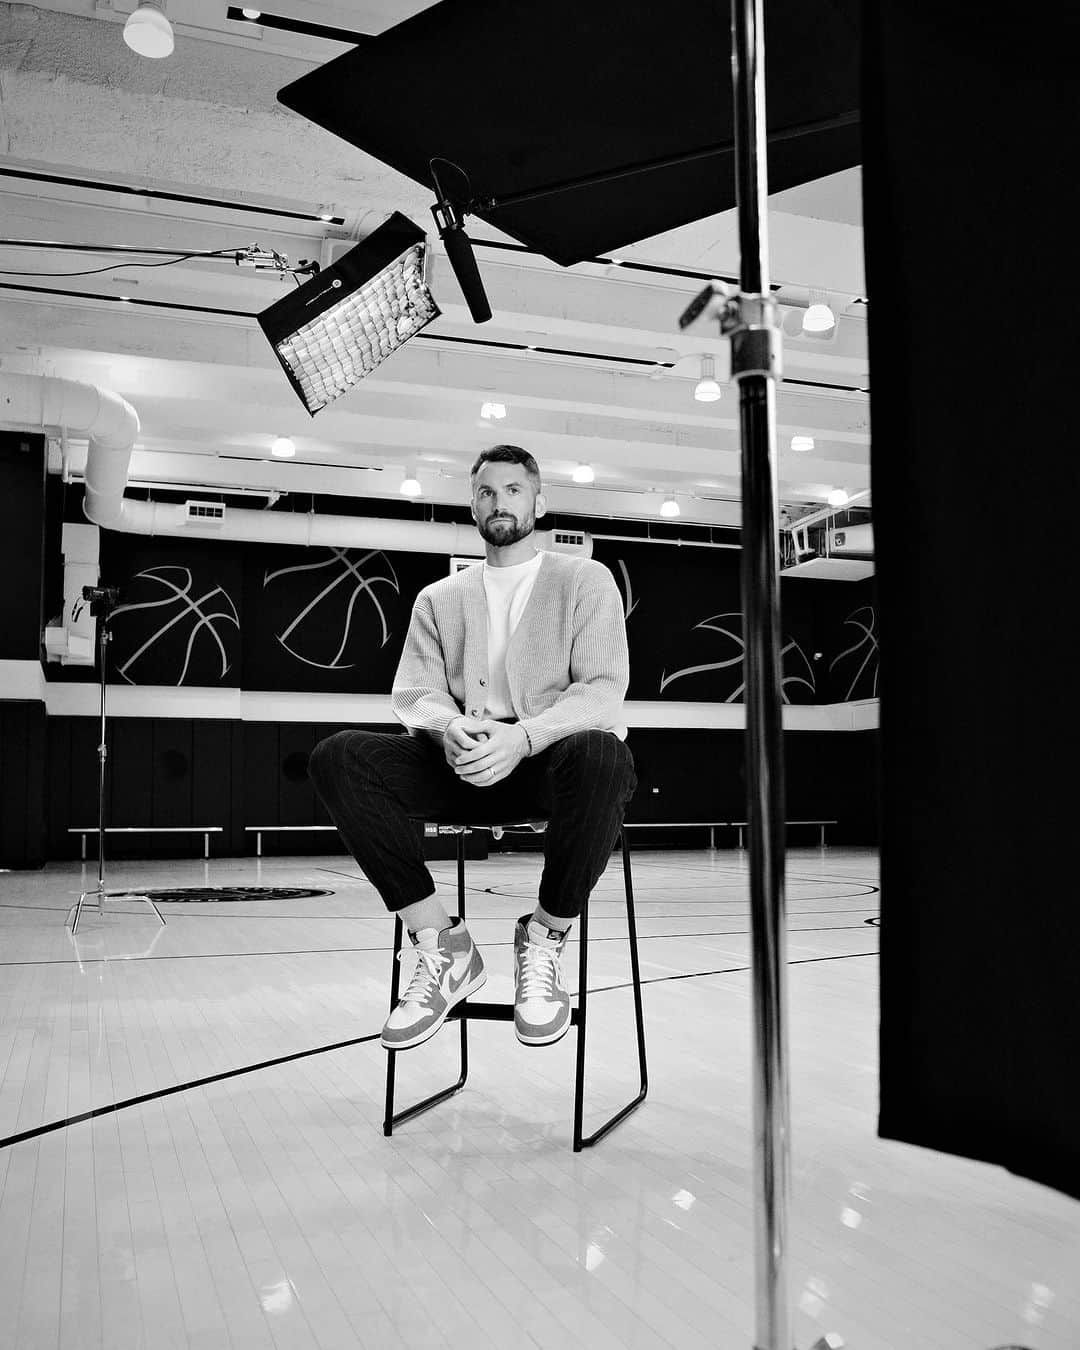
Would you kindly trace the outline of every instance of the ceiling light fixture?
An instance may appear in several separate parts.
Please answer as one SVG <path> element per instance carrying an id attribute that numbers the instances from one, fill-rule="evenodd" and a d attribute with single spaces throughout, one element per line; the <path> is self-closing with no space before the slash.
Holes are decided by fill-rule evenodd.
<path id="1" fill-rule="evenodd" d="M 722 389 L 715 377 L 715 365 L 713 355 L 703 355 L 701 359 L 701 378 L 694 388 L 694 396 L 697 401 L 704 402 L 713 402 L 722 399 Z"/>
<path id="2" fill-rule="evenodd" d="M 241 11 L 244 18 L 250 21 L 257 21 L 261 16 L 261 10 L 254 8 L 245 8 Z"/>
<path id="3" fill-rule="evenodd" d="M 323 204 L 319 206 L 317 214 L 320 221 L 327 222 L 331 222 L 334 218 L 336 213 L 333 204 Z M 255 11 L 256 15 L 259 12 Z"/>
<path id="4" fill-rule="evenodd" d="M 811 303 L 803 315 L 802 326 L 804 332 L 815 333 L 823 333 L 828 332 L 834 328 L 836 321 L 835 314 L 827 302 L 827 298 L 823 293 L 811 291 L 810 296 Z"/>
<path id="5" fill-rule="evenodd" d="M 399 492 L 405 497 L 414 498 L 421 496 L 423 491 L 422 486 L 416 476 L 414 468 L 408 468 L 399 488 Z"/>
<path id="6" fill-rule="evenodd" d="M 812 451 L 815 447 L 815 441 L 813 437 L 805 434 L 797 434 L 791 437 L 790 447 L 792 451 L 799 452 L 805 452 Z"/>
<path id="7" fill-rule="evenodd" d="M 273 442 L 271 448 L 271 452 L 273 456 L 281 458 L 289 458 L 294 456 L 296 452 L 296 448 L 294 443 L 291 438 L 283 436 L 278 436 Z"/>
<path id="8" fill-rule="evenodd" d="M 668 495 L 662 503 L 659 509 L 659 513 L 662 517 L 669 518 L 677 517 L 680 513 L 680 508 L 678 503 L 673 495 Z"/>
<path id="9" fill-rule="evenodd" d="M 441 313 L 426 283 L 426 246 L 424 233 L 404 215 L 396 213 L 338 260 L 256 316 L 298 396 L 311 416 L 352 388 Z"/>
<path id="10" fill-rule="evenodd" d="M 843 488 L 837 488 L 829 491 L 827 499 L 828 504 L 833 507 L 840 507 L 846 504 L 849 499 L 848 494 Z"/>
<path id="11" fill-rule="evenodd" d="M 595 478 L 595 474 L 591 465 L 586 463 L 579 463 L 573 471 L 572 476 L 573 481 L 580 484 L 589 484 L 594 482 Z"/>
<path id="12" fill-rule="evenodd" d="M 500 402 L 484 402 L 481 408 L 481 417 L 486 420 L 500 420 L 505 418 L 507 414 L 506 406 Z"/>
<path id="13" fill-rule="evenodd" d="M 174 51 L 174 38 L 172 26 L 165 12 L 163 0 L 143 0 L 129 16 L 124 24 L 123 38 L 127 46 L 138 54 L 153 59 L 168 57 Z"/>

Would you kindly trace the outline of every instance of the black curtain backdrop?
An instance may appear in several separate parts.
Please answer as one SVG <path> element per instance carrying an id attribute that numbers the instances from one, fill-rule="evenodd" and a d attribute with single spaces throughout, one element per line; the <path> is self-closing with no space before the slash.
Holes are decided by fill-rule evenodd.
<path id="1" fill-rule="evenodd" d="M 1078 573 L 1076 543 L 1065 519 L 1080 490 L 1070 414 L 1071 302 L 1055 296 L 1055 265 L 1072 253 L 1064 201 L 1076 117 L 1065 10 L 1047 6 L 1020 22 L 1007 11 L 875 2 L 865 6 L 864 193 L 872 381 L 873 487 L 882 655 L 882 940 L 880 1133 L 888 1137 L 993 1162 L 1080 1196 L 1080 1137 L 1070 1103 L 1079 1051 L 1076 965 L 1080 926 L 1071 843 L 1076 827 L 1072 778 L 1078 750 L 1073 649 Z"/>

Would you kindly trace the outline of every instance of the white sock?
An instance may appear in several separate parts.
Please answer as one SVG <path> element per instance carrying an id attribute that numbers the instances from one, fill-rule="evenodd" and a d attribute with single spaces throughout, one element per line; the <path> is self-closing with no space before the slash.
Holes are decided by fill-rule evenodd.
<path id="1" fill-rule="evenodd" d="M 529 940 L 535 944 L 554 946 L 558 945 L 570 928 L 572 921 L 562 917 L 549 915 L 538 907 L 526 926 Z"/>
<path id="2" fill-rule="evenodd" d="M 425 951 L 434 952 L 438 950 L 439 929 L 431 928 L 423 928 L 413 934 L 415 946 Z"/>

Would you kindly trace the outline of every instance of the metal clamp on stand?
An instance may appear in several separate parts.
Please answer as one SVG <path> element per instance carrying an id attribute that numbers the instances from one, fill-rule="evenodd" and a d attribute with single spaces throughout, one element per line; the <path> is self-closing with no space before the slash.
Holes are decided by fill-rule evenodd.
<path id="1" fill-rule="evenodd" d="M 778 306 L 774 295 L 757 293 L 745 294 L 722 282 L 711 281 L 694 299 L 679 318 L 680 330 L 690 331 L 717 324 L 721 334 L 731 340 L 731 376 L 736 382 L 750 375 L 779 380 L 782 374 L 782 336 Z"/>

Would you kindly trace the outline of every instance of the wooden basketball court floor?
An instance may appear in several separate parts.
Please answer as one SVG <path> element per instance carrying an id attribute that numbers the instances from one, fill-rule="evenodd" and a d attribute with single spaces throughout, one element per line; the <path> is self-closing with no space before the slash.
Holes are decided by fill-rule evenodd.
<path id="1" fill-rule="evenodd" d="M 384 1053 L 375 1039 L 386 1011 L 392 925 L 347 857 L 111 864 L 114 887 L 224 885 L 315 886 L 333 893 L 312 899 L 166 903 L 164 929 L 140 906 L 87 915 L 73 941 L 64 914 L 97 866 L 52 865 L 41 873 L 0 875 L 0 1347 L 21 1350 L 255 1350 L 443 1347 L 510 1350 L 751 1348 L 753 1331 L 747 855 L 728 851 L 637 852 L 634 862 L 651 1081 L 648 1102 L 593 1150 L 570 1152 L 574 1033 L 546 1050 L 519 1046 L 508 1023 L 471 1023 L 469 1084 L 458 1097 L 382 1137 Z M 986 1350 L 1003 1346 L 1072 1350 L 1080 1346 L 1080 1205 L 999 1169 L 876 1138 L 878 863 L 871 850 L 791 850 L 788 871 L 793 1164 L 790 1256 L 794 1343 L 802 1350 L 830 1331 L 854 1350 Z M 593 894 L 587 1128 L 632 1093 L 635 1063 L 618 857 Z M 512 923 L 534 898 L 538 858 L 517 853 L 469 863 L 470 924 L 489 965 L 485 998 L 509 998 Z M 452 1028 L 398 1060 L 401 1101 L 435 1090 L 454 1076 L 457 1032 Z M 431 864 L 451 900 L 453 862 Z"/>

